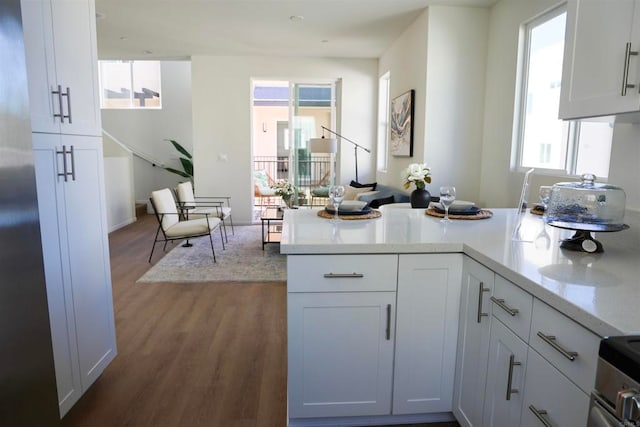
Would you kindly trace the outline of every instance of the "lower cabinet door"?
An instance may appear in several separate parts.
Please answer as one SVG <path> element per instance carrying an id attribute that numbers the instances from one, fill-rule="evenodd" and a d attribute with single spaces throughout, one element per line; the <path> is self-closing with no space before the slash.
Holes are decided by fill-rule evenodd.
<path id="1" fill-rule="evenodd" d="M 503 427 L 520 425 L 527 358 L 528 346 L 501 322 L 494 317 L 491 324 L 491 330 L 489 360 L 484 410 L 483 415 L 483 426 Z"/>
<path id="2" fill-rule="evenodd" d="M 395 292 L 348 292 L 344 293 L 288 293 L 288 409 L 290 418 L 380 415 L 391 414 L 391 403 L 395 316 Z"/>
<path id="3" fill-rule="evenodd" d="M 526 381 L 522 419 L 522 427 L 537 427 L 546 425 L 568 427 L 584 427 L 587 423 L 589 404 L 589 396 L 575 385 L 559 371 L 543 358 L 534 350 L 530 347 L 527 363 Z"/>
<path id="4" fill-rule="evenodd" d="M 462 427 L 478 427 L 482 426 L 482 420 L 489 353 L 491 316 L 491 304 L 489 299 L 494 289 L 494 272 L 465 256 L 463 267 L 462 289 L 460 309 L 458 340 L 456 360 L 456 374 L 453 405 L 453 413 L 459 423 Z"/>
<path id="5" fill-rule="evenodd" d="M 462 258 L 461 254 L 401 254 L 399 258 L 397 302 L 397 314 L 393 406 L 393 414 L 406 414 L 451 412 L 452 408 L 453 389 L 460 300 Z"/>

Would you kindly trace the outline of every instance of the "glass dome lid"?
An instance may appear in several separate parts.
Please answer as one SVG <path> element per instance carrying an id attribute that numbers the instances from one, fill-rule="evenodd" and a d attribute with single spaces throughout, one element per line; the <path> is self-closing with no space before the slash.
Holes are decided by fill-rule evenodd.
<path id="1" fill-rule="evenodd" d="M 623 189 L 614 185 L 597 183 L 595 175 L 591 174 L 583 174 L 580 182 L 563 182 L 553 185 L 544 218 L 547 223 L 553 226 L 577 230 L 594 231 L 619 231 L 628 227 L 623 223 L 626 200 L 626 196 Z"/>

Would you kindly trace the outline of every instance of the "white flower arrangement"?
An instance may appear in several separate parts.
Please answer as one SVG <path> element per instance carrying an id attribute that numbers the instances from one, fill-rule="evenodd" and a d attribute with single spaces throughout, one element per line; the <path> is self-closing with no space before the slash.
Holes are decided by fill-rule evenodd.
<path id="1" fill-rule="evenodd" d="M 286 180 L 278 180 L 275 184 L 271 186 L 275 191 L 276 195 L 280 196 L 284 200 L 288 200 L 294 195 L 295 191 L 295 187 L 290 183 Z"/>
<path id="2" fill-rule="evenodd" d="M 429 167 L 424 164 L 417 163 L 413 163 L 408 166 L 402 173 L 402 177 L 404 181 L 404 189 L 409 189 L 412 183 L 414 183 L 418 189 L 423 189 L 426 183 L 431 183 L 431 171 Z"/>

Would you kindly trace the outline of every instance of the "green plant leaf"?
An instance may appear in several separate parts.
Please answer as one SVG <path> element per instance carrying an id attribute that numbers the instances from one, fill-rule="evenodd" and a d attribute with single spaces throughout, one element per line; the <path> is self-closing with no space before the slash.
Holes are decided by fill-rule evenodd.
<path id="1" fill-rule="evenodd" d="M 172 143 L 176 150 L 180 152 L 182 154 L 189 159 L 193 158 L 192 157 L 192 155 L 181 145 L 176 141 L 175 140 L 167 139 L 166 140 Z"/>
<path id="2" fill-rule="evenodd" d="M 165 170 L 172 173 L 179 175 L 186 178 L 190 178 L 193 176 L 184 172 L 173 168 L 167 167 L 166 166 Z"/>
<path id="3" fill-rule="evenodd" d="M 190 176 L 193 176 L 193 164 L 191 160 L 183 158 L 179 158 L 180 161 L 184 170 L 184 172 Z"/>

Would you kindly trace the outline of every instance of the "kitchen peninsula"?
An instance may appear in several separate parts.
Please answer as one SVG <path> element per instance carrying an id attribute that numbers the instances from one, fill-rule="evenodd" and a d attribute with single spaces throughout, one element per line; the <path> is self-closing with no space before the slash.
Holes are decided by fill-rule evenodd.
<path id="1" fill-rule="evenodd" d="M 281 252 L 288 255 L 289 426 L 368 425 L 447 420 L 453 414 L 461 425 L 475 425 L 473 417 L 485 417 L 483 425 L 499 425 L 499 420 L 515 425 L 528 425 L 528 419 L 537 415 L 526 408 L 548 405 L 545 410 L 561 425 L 580 425 L 587 413 L 588 395 L 593 386 L 599 338 L 606 335 L 640 334 L 640 213 L 628 211 L 624 220 L 632 228 L 616 233 L 596 233 L 606 252 L 598 255 L 560 250 L 558 241 L 571 236 L 573 231 L 544 226 L 540 216 L 522 213 L 521 241 L 511 240 L 519 216 L 515 209 L 494 209 L 492 219 L 442 222 L 422 210 L 390 205 L 382 208 L 380 219 L 333 222 L 317 216 L 317 210 L 287 210 L 284 219 Z M 547 374 L 557 382 L 544 393 L 536 389 L 536 378 Z M 508 400 L 503 398 L 507 375 L 514 391 Z M 560 389 L 566 403 L 556 409 Z M 563 424 L 564 416 L 573 416 L 571 423 Z M 529 404 L 540 397 L 546 403 Z M 507 369 L 500 367 L 506 354 Z"/>

